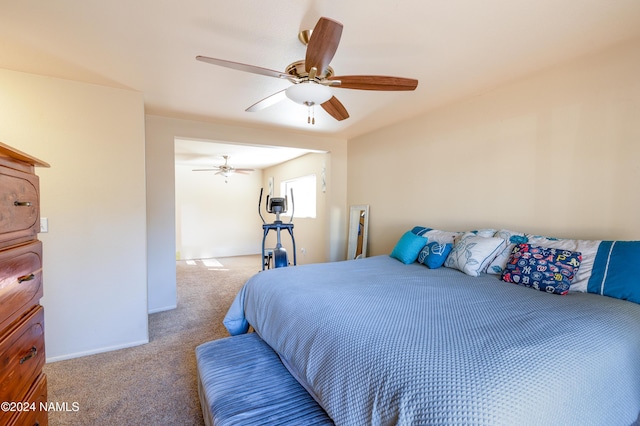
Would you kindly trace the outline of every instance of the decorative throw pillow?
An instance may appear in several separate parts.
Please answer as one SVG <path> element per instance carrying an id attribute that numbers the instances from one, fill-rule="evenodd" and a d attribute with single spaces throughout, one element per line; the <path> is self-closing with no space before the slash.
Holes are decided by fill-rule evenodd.
<path id="1" fill-rule="evenodd" d="M 415 234 L 408 230 L 400 239 L 394 248 L 390 256 L 406 264 L 410 264 L 416 261 L 418 255 L 427 242 L 427 238 L 422 237 Z"/>
<path id="2" fill-rule="evenodd" d="M 478 276 L 503 248 L 505 244 L 505 240 L 501 238 L 491 237 L 482 237 L 472 233 L 466 233 L 457 240 L 445 262 L 444 266 L 457 269 L 471 276 Z"/>
<path id="3" fill-rule="evenodd" d="M 436 269 L 442 266 L 444 263 L 453 246 L 452 244 L 443 244 L 436 242 L 429 242 L 420 252 L 418 256 L 418 262 L 424 264 L 431 269 Z"/>
<path id="4" fill-rule="evenodd" d="M 587 292 L 588 281 L 592 273 L 593 265 L 599 246 L 602 241 L 598 240 L 589 240 L 563 239 L 552 237 L 527 234 L 528 241 L 524 241 L 531 245 L 579 252 L 583 255 L 579 270 L 571 284 L 570 292 Z"/>
<path id="5" fill-rule="evenodd" d="M 568 250 L 535 246 L 523 243 L 515 246 L 502 275 L 502 280 L 556 294 L 567 294 L 573 279 L 579 268 L 582 258 L 581 253 Z"/>
<path id="6" fill-rule="evenodd" d="M 503 229 L 496 232 L 494 236 L 499 238 L 503 238 L 507 243 L 506 247 L 499 253 L 493 261 L 489 264 L 486 272 L 489 274 L 494 274 L 501 275 L 512 252 L 516 244 L 524 243 L 528 243 L 528 237 L 523 233 Z"/>

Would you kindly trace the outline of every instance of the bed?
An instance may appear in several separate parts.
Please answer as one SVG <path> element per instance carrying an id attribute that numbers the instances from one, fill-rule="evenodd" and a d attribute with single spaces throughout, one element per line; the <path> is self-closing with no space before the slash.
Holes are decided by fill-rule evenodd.
<path id="1" fill-rule="evenodd" d="M 640 303 L 577 290 L 561 296 L 503 281 L 502 274 L 479 273 L 476 277 L 453 267 L 429 268 L 419 262 L 400 262 L 398 258 L 384 255 L 364 259 L 266 270 L 254 276 L 241 289 L 225 317 L 224 324 L 232 335 L 247 333 L 250 326 L 278 354 L 287 369 L 338 425 L 445 424 L 503 425 L 526 424 L 625 425 L 640 424 Z M 590 273 L 596 275 L 598 269 L 590 259 Z M 599 244 L 593 250 L 608 251 Z M 505 244 L 500 249 L 514 250 Z"/>

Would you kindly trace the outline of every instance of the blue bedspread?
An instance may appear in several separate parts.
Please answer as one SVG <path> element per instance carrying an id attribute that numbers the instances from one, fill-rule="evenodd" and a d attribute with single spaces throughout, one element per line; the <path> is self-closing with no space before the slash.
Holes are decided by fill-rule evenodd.
<path id="1" fill-rule="evenodd" d="M 265 270 L 250 279 L 238 294 L 224 321 L 231 335 L 246 332 L 247 321 L 280 356 L 289 370 L 324 408 L 337 425 L 445 424 L 450 425 L 631 425 L 640 417 L 640 305 L 594 294 L 576 293 L 558 296 L 503 282 L 492 274 L 474 278 L 449 268 L 430 270 L 419 264 L 405 265 L 385 255 L 359 260 Z"/>

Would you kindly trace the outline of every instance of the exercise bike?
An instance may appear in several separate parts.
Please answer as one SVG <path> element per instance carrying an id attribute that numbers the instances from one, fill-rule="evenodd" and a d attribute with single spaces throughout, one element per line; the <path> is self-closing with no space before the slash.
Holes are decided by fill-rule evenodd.
<path id="1" fill-rule="evenodd" d="M 297 265 L 295 239 L 293 233 L 294 224 L 292 223 L 294 210 L 293 188 L 291 191 L 291 197 L 292 213 L 289 222 L 285 223 L 280 219 L 280 215 L 287 212 L 288 206 L 288 201 L 287 196 L 283 197 L 271 197 L 267 194 L 266 201 L 266 212 L 272 214 L 276 214 L 276 220 L 272 223 L 267 223 L 262 215 L 261 206 L 263 195 L 263 188 L 261 188 L 258 209 L 259 215 L 263 222 L 262 254 L 263 258 L 262 270 L 271 266 L 271 260 L 273 260 L 274 268 L 285 267 L 289 265 L 288 257 L 286 249 L 281 245 L 281 230 L 286 229 L 291 237 L 293 248 L 293 265 Z M 277 242 L 275 247 L 268 254 L 265 248 L 265 241 L 268 234 L 272 230 L 276 230 Z"/>

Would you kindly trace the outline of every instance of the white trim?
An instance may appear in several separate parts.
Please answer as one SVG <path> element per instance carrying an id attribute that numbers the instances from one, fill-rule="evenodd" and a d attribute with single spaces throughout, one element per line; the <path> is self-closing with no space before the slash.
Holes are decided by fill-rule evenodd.
<path id="1" fill-rule="evenodd" d="M 603 276 L 603 277 L 600 288 L 600 295 L 604 295 L 604 290 L 606 279 L 608 274 L 608 270 L 610 262 L 610 260 L 614 245 L 615 245 L 616 241 L 613 241 L 610 248 L 607 258 L 605 269 Z"/>
<path id="2" fill-rule="evenodd" d="M 113 346 L 94 349 L 87 351 L 79 352 L 52 357 L 46 357 L 46 363 L 61 361 L 95 354 L 108 352 L 112 351 L 141 345 L 149 343 L 149 339 L 134 342 L 130 342 L 120 345 L 115 345 Z"/>
<path id="3" fill-rule="evenodd" d="M 169 310 L 175 309 L 177 308 L 177 304 L 173 304 L 175 305 L 171 305 L 163 307 L 156 308 L 148 310 L 148 314 L 152 314 L 160 312 L 168 311 Z"/>

